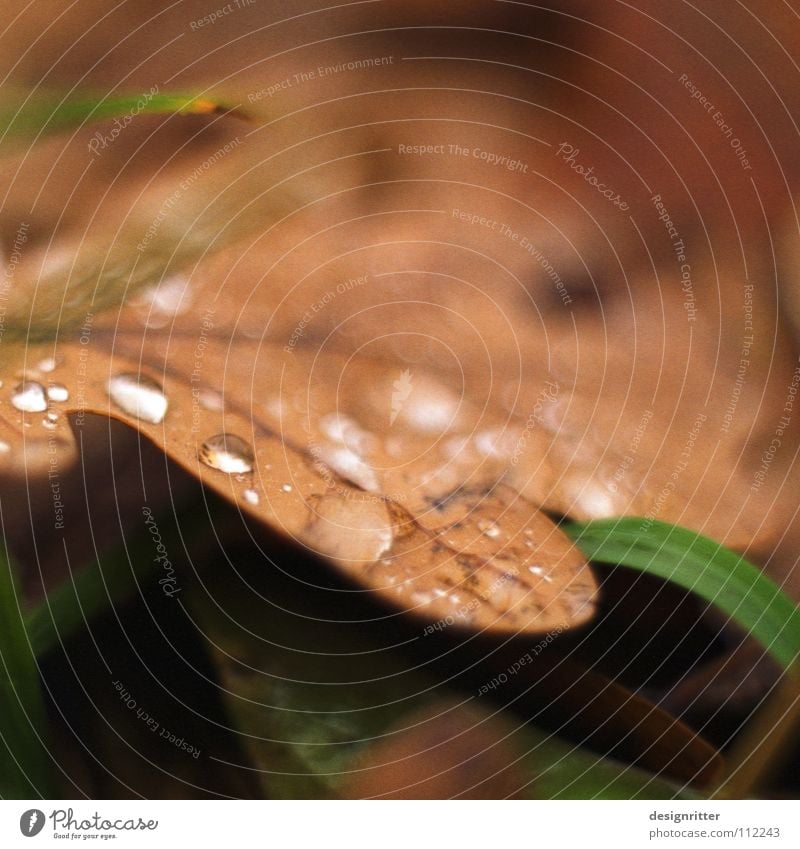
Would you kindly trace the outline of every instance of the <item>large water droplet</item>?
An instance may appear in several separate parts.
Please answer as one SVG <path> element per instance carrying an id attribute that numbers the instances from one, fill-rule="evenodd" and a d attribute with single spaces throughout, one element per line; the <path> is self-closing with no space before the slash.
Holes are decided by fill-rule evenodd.
<path id="1" fill-rule="evenodd" d="M 47 397 L 45 389 L 40 383 L 33 381 L 24 381 L 15 388 L 10 401 L 17 410 L 24 412 L 42 412 L 46 410 L 48 405 Z"/>
<path id="2" fill-rule="evenodd" d="M 228 433 L 221 433 L 206 440 L 200 448 L 198 456 L 205 465 L 229 474 L 243 474 L 252 471 L 254 462 L 254 454 L 250 445 L 238 436 Z"/>
<path id="3" fill-rule="evenodd" d="M 373 499 L 363 500 L 332 494 L 320 499 L 314 506 L 310 523 L 304 534 L 304 541 L 316 551 L 346 564 L 376 562 L 391 549 L 393 538 L 393 528 L 386 505 Z"/>
<path id="4" fill-rule="evenodd" d="M 55 402 L 65 402 L 69 400 L 69 390 L 63 384 L 57 383 L 52 383 L 48 385 L 46 392 L 48 400 Z"/>
<path id="5" fill-rule="evenodd" d="M 145 375 L 140 375 L 125 373 L 113 377 L 108 381 L 106 389 L 113 402 L 124 412 L 148 423 L 157 424 L 163 420 L 168 408 L 168 402 L 161 386 L 155 381 Z"/>

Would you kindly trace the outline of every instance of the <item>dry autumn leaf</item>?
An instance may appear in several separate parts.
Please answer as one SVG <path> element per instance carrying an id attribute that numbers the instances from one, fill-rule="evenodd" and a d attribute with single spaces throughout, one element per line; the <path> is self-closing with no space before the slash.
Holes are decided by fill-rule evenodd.
<path id="1" fill-rule="evenodd" d="M 641 56 L 571 15 L 570 61 L 548 41 L 554 10 L 496 21 L 470 2 L 439 10 L 417 3 L 375 3 L 367 27 L 360 8 L 311 9 L 277 22 L 252 8 L 186 39 L 186 10 L 142 2 L 139 37 L 107 48 L 123 13 L 115 9 L 77 39 L 73 21 L 58 35 L 35 10 L 10 29 L 23 48 L 11 75 L 15 83 L 149 91 L 164 83 L 243 107 L 253 123 L 230 116 L 135 118 L 119 133 L 102 123 L 3 154 L 1 237 L 8 256 L 0 331 L 0 473 L 20 493 L 22 479 L 50 487 L 49 528 L 79 527 L 61 501 L 62 487 L 111 419 L 122 422 L 247 516 L 334 565 L 352 590 L 423 619 L 434 630 L 540 635 L 588 625 L 601 599 L 596 579 L 557 521 L 629 516 L 680 523 L 748 554 L 797 598 L 795 490 L 800 424 L 791 414 L 798 380 L 796 341 L 773 313 L 777 297 L 765 283 L 776 275 L 765 234 L 782 201 L 782 173 L 724 169 L 728 149 L 704 150 L 720 139 L 654 47 L 654 98 L 619 83 L 637 75 Z M 562 708 L 585 736 L 603 726 L 628 759 L 687 780 L 711 780 L 720 764 L 705 742 L 623 686 L 565 663 L 548 688 L 540 666 L 518 680 L 556 716 Z M 752 155 L 765 158 L 772 148 L 759 123 L 726 91 L 719 102 L 753 140 Z M 664 150 L 683 149 L 685 127 L 696 141 L 680 170 Z M 622 95 L 637 98 L 637 124 L 619 118 Z M 66 59 L 44 68 L 36 56 L 42 46 Z M 136 459 L 126 456 L 118 468 L 136 476 Z M 591 21 L 599 13 L 581 1 L 575 7 Z M 64 38 L 77 41 L 72 55 L 58 47 Z M 628 17 L 618 26 L 636 42 Z"/>

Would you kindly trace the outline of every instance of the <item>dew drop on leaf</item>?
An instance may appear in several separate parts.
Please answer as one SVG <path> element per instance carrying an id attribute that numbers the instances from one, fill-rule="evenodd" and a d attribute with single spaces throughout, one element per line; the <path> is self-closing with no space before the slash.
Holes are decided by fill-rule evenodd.
<path id="1" fill-rule="evenodd" d="M 107 391 L 113 403 L 124 412 L 141 420 L 153 424 L 158 424 L 164 419 L 168 406 L 168 402 L 161 386 L 154 380 L 144 375 L 139 375 L 128 373 L 124 373 L 112 377 L 107 384 Z"/>
<path id="2" fill-rule="evenodd" d="M 318 448 L 316 452 L 318 459 L 342 477 L 369 492 L 379 492 L 380 484 L 374 469 L 357 454 L 348 447 L 328 445 L 323 445 Z"/>
<path id="3" fill-rule="evenodd" d="M 250 445 L 238 436 L 228 433 L 221 433 L 207 439 L 201 446 L 198 455 L 201 462 L 210 467 L 228 474 L 243 474 L 252 471 L 254 462 L 254 454 Z"/>
<path id="4" fill-rule="evenodd" d="M 48 405 L 47 396 L 43 385 L 35 381 L 24 381 L 15 388 L 10 401 L 17 410 L 24 412 L 42 412 L 46 410 Z"/>
<path id="5" fill-rule="evenodd" d="M 55 402 L 65 402 L 69 400 L 69 390 L 63 384 L 57 383 L 51 383 L 47 388 L 46 392 L 48 400 Z"/>
<path id="6" fill-rule="evenodd" d="M 485 537 L 496 538 L 500 536 L 501 530 L 497 524 L 491 521 L 481 520 L 477 523 L 479 529 Z"/>
<path id="7" fill-rule="evenodd" d="M 212 411 L 219 411 L 223 409 L 223 398 L 221 394 L 213 390 L 207 389 L 201 389 L 199 395 L 199 403 L 204 409 Z"/>

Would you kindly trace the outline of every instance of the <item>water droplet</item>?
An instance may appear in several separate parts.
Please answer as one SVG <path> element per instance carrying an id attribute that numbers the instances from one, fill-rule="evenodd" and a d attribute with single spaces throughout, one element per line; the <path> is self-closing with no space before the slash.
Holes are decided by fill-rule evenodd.
<path id="1" fill-rule="evenodd" d="M 337 494 L 329 494 L 313 503 L 309 526 L 305 530 L 304 541 L 315 550 L 329 557 L 348 564 L 378 561 L 390 551 L 393 540 L 393 526 L 386 507 L 382 502 L 345 497 Z"/>
<path id="2" fill-rule="evenodd" d="M 392 397 L 392 422 L 396 417 L 418 431 L 433 434 L 443 433 L 455 425 L 459 416 L 460 399 L 447 388 L 436 381 L 421 376 L 411 375 L 406 380 L 394 381 Z"/>
<path id="3" fill-rule="evenodd" d="M 319 427 L 323 434 L 327 436 L 331 441 L 345 443 L 348 431 L 359 429 L 357 424 L 349 417 L 345 415 L 336 413 L 330 413 L 321 417 L 319 421 Z"/>
<path id="4" fill-rule="evenodd" d="M 277 419 L 281 419 L 284 411 L 284 406 L 280 397 L 276 396 L 269 399 L 264 405 L 266 412 L 273 417 Z"/>
<path id="5" fill-rule="evenodd" d="M 241 438 L 233 434 L 221 433 L 208 439 L 201 445 L 198 455 L 201 462 L 210 467 L 229 474 L 242 474 L 252 471 L 254 462 L 254 455 L 250 446 Z"/>
<path id="6" fill-rule="evenodd" d="M 44 418 L 42 421 L 42 425 L 49 430 L 54 430 L 56 427 L 56 423 L 48 418 Z"/>
<path id="7" fill-rule="evenodd" d="M 540 577 L 545 581 L 549 583 L 553 583 L 553 578 L 548 574 L 545 571 L 540 565 L 533 565 L 528 567 L 529 571 L 533 574 Z"/>
<path id="8" fill-rule="evenodd" d="M 207 389 L 201 389 L 199 393 L 199 403 L 204 409 L 212 411 L 219 411 L 223 409 L 223 398 L 221 394 L 213 390 Z"/>
<path id="9" fill-rule="evenodd" d="M 415 591 L 410 594 L 410 601 L 417 606 L 429 606 L 433 600 L 433 598 L 430 593 Z"/>
<path id="10" fill-rule="evenodd" d="M 52 423 L 57 422 L 60 417 L 58 412 L 51 410 L 46 415 L 46 420 Z"/>
<path id="11" fill-rule="evenodd" d="M 155 381 L 145 375 L 139 375 L 128 373 L 113 376 L 108 382 L 106 388 L 113 402 L 124 412 L 148 423 L 157 424 L 163 420 L 168 408 L 168 402 L 161 386 Z"/>
<path id="12" fill-rule="evenodd" d="M 515 450 L 519 450 L 520 444 L 520 432 L 509 429 L 498 429 L 485 430 L 476 434 L 474 438 L 477 450 L 483 455 L 491 458 L 504 460 L 510 458 Z"/>
<path id="13" fill-rule="evenodd" d="M 33 381 L 24 381 L 15 388 L 10 401 L 17 410 L 24 412 L 42 412 L 46 410 L 48 405 L 45 388 L 40 383 Z"/>
<path id="14" fill-rule="evenodd" d="M 56 361 L 54 357 L 43 358 L 37 365 L 37 370 L 44 373 L 49 373 L 55 370 L 56 365 Z"/>
<path id="15" fill-rule="evenodd" d="M 356 453 L 364 453 L 375 447 L 377 440 L 375 436 L 362 428 L 355 420 L 346 415 L 339 413 L 331 413 L 323 416 L 319 419 L 318 426 L 320 430 L 330 441 L 345 445 Z"/>
<path id="16" fill-rule="evenodd" d="M 344 478 L 367 491 L 376 492 L 380 490 L 380 484 L 374 469 L 357 454 L 349 448 L 342 446 L 335 446 L 329 445 L 320 447 L 315 451 L 316 457 Z"/>
<path id="17" fill-rule="evenodd" d="M 158 284 L 147 287 L 140 292 L 134 303 L 139 308 L 143 320 L 147 327 L 154 328 L 160 328 L 165 326 L 176 317 L 187 312 L 191 305 L 190 291 L 187 279 L 182 275 L 174 275 L 163 280 Z"/>
<path id="18" fill-rule="evenodd" d="M 52 383 L 48 385 L 46 392 L 48 400 L 55 402 L 65 402 L 69 400 L 69 390 L 63 384 L 57 383 Z"/>
<path id="19" fill-rule="evenodd" d="M 291 485 L 287 483 L 288 484 L 283 484 L 281 488 L 283 492 L 288 493 L 292 492 L 292 487 Z"/>
<path id="20" fill-rule="evenodd" d="M 616 500 L 606 487 L 598 482 L 590 480 L 583 488 L 578 497 L 577 502 L 583 511 L 593 517 L 600 518 L 615 515 Z"/>
<path id="21" fill-rule="evenodd" d="M 500 537 L 501 529 L 495 522 L 485 520 L 481 520 L 477 523 L 479 529 L 485 537 L 494 538 Z"/>
<path id="22" fill-rule="evenodd" d="M 10 446 L 7 442 L 3 441 L 0 441 L 0 454 L 5 454 L 10 452 Z"/>
<path id="23" fill-rule="evenodd" d="M 250 504 L 255 505 L 259 504 L 260 500 L 259 494 L 256 490 L 252 488 L 248 488 L 243 492 L 243 496 L 244 500 Z"/>

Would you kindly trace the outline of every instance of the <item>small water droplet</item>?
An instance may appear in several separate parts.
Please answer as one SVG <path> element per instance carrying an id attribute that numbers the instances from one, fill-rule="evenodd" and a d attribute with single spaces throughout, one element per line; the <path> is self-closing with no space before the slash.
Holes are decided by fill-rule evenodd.
<path id="1" fill-rule="evenodd" d="M 281 488 L 283 492 L 288 493 L 292 491 L 292 486 L 289 484 L 283 484 Z"/>
<path id="2" fill-rule="evenodd" d="M 65 402 L 69 400 L 69 390 L 63 384 L 57 383 L 50 383 L 47 388 L 47 397 L 50 401 L 57 402 Z"/>
<path id="3" fill-rule="evenodd" d="M 191 291 L 188 285 L 188 280 L 182 275 L 175 275 L 163 280 L 158 284 L 149 286 L 140 292 L 134 303 L 140 311 L 142 319 L 147 327 L 154 328 L 159 328 L 163 327 L 180 315 L 186 313 L 191 306 Z"/>
<path id="4" fill-rule="evenodd" d="M 474 438 L 475 447 L 482 455 L 490 458 L 504 460 L 509 459 L 520 446 L 520 433 L 512 429 L 493 428 L 477 433 Z"/>
<path id="5" fill-rule="evenodd" d="M 255 505 L 259 504 L 260 498 L 258 493 L 255 489 L 249 488 L 243 492 L 243 496 L 244 500 L 250 504 Z"/>
<path id="6" fill-rule="evenodd" d="M 318 422 L 318 427 L 327 439 L 335 443 L 339 443 L 346 446 L 356 453 L 367 453 L 376 447 L 378 441 L 374 435 L 365 430 L 352 418 L 341 413 L 330 413 L 321 417 Z"/>
<path id="7" fill-rule="evenodd" d="M 0 441 L 0 454 L 4 454 L 9 453 L 11 449 L 9 444 L 8 443 L 4 441 Z"/>
<path id="8" fill-rule="evenodd" d="M 325 445 L 319 447 L 316 452 L 318 459 L 342 477 L 367 491 L 376 492 L 380 490 L 380 484 L 374 469 L 357 454 L 349 448 L 342 446 Z"/>
<path id="9" fill-rule="evenodd" d="M 421 432 L 439 435 L 455 425 L 459 416 L 460 399 L 446 387 L 436 381 L 408 373 L 408 377 L 404 378 L 405 372 L 392 385 L 392 413 L 391 422 L 398 418 L 404 423 Z"/>
<path id="10" fill-rule="evenodd" d="M 319 428 L 331 441 L 345 443 L 348 431 L 359 428 L 352 419 L 345 415 L 337 413 L 330 413 L 321 417 L 319 421 Z"/>
<path id="11" fill-rule="evenodd" d="M 545 571 L 540 565 L 532 565 L 528 567 L 528 568 L 531 573 L 542 578 L 545 582 L 552 583 L 554 579 L 548 574 Z"/>
<path id="12" fill-rule="evenodd" d="M 139 375 L 128 373 L 123 373 L 113 377 L 108 381 L 106 389 L 113 402 L 124 412 L 148 423 L 157 424 L 163 420 L 168 408 L 168 402 L 161 386 L 155 381 L 145 375 Z"/>
<path id="13" fill-rule="evenodd" d="M 44 386 L 36 381 L 24 381 L 15 388 L 10 401 L 17 410 L 24 412 L 42 412 L 46 410 L 48 405 L 46 393 Z"/>
<path id="14" fill-rule="evenodd" d="M 265 402 L 264 407 L 267 413 L 277 419 L 281 419 L 284 411 L 284 406 L 280 397 L 276 396 L 269 399 Z"/>
<path id="15" fill-rule="evenodd" d="M 223 409 L 223 398 L 221 394 L 213 390 L 207 389 L 201 389 L 199 395 L 199 403 L 204 409 L 212 411 L 219 411 Z"/>
<path id="16" fill-rule="evenodd" d="M 495 522 L 484 520 L 480 520 L 478 523 L 478 527 L 484 536 L 491 538 L 495 538 L 499 537 L 501 533 L 501 529 Z"/>
<path id="17" fill-rule="evenodd" d="M 250 446 L 242 439 L 234 434 L 222 433 L 208 439 L 201 445 L 198 455 L 201 462 L 210 467 L 229 474 L 242 474 L 252 471 L 254 462 L 254 455 Z"/>
<path id="18" fill-rule="evenodd" d="M 433 600 L 433 598 L 430 593 L 415 591 L 410 594 L 410 601 L 417 606 L 429 606 Z"/>
<path id="19" fill-rule="evenodd" d="M 56 365 L 56 361 L 54 357 L 49 357 L 41 360 L 37 365 L 37 370 L 44 373 L 49 373 L 55 370 Z"/>

